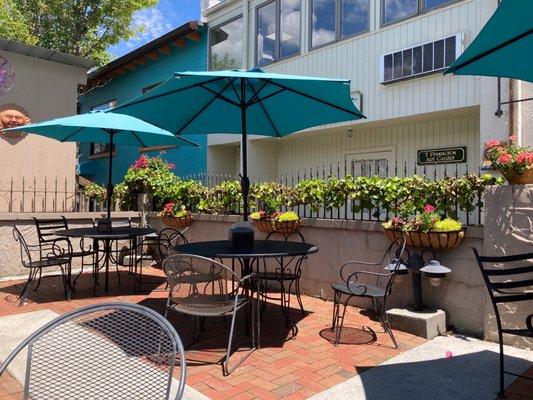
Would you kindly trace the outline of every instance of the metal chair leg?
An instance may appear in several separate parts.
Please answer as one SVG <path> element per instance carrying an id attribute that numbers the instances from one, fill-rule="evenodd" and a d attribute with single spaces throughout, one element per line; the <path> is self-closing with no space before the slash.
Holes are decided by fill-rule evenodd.
<path id="1" fill-rule="evenodd" d="M 379 318 L 384 329 L 389 335 L 396 349 L 399 347 L 391 328 L 390 327 L 386 313 L 382 304 L 378 301 Z"/>
<path id="2" fill-rule="evenodd" d="M 37 283 L 37 284 L 34 288 L 33 290 L 36 291 L 39 287 L 41 283 L 42 277 L 42 268 L 39 268 L 39 277 Z"/>
<path id="3" fill-rule="evenodd" d="M 32 288 L 32 284 L 34 280 L 37 273 L 37 269 L 30 269 L 29 275 L 25 285 L 24 286 L 19 297 L 20 301 L 19 302 L 19 306 L 22 306 L 26 301 L 28 295 Z"/>
<path id="4" fill-rule="evenodd" d="M 348 303 L 351 298 L 351 295 L 350 298 L 349 296 L 345 302 L 344 301 L 342 315 L 338 312 L 337 316 L 336 327 L 336 332 L 335 343 L 336 347 L 338 345 L 340 341 L 340 337 L 344 322 L 347 306 Z M 340 298 L 339 300 L 339 308 L 340 306 Z"/>
<path id="5" fill-rule="evenodd" d="M 331 327 L 331 331 L 334 331 L 336 326 L 336 321 L 338 313 L 338 305 L 339 307 L 338 300 L 338 294 L 336 291 L 334 292 L 333 305 L 332 322 Z"/>
<path id="6" fill-rule="evenodd" d="M 302 315 L 305 316 L 305 312 L 301 296 L 300 285 L 300 277 L 298 277 L 295 282 L 295 292 L 301 311 Z"/>
<path id="7" fill-rule="evenodd" d="M 503 339 L 503 335 L 500 330 L 501 329 L 498 329 L 499 341 L 499 364 L 500 368 L 499 373 L 499 391 L 498 396 L 501 397 L 505 397 L 504 378 L 504 354 Z"/>
<path id="8" fill-rule="evenodd" d="M 230 375 L 234 370 L 238 367 L 255 351 L 255 339 L 253 334 L 252 336 L 252 342 L 250 350 L 245 353 L 233 366 L 229 367 L 229 362 L 231 354 L 232 345 L 235 323 L 236 316 L 238 312 L 236 309 L 233 313 L 231 323 L 227 348 L 227 352 L 222 364 L 223 375 L 226 376 Z M 253 319 L 253 313 L 252 316 Z"/>

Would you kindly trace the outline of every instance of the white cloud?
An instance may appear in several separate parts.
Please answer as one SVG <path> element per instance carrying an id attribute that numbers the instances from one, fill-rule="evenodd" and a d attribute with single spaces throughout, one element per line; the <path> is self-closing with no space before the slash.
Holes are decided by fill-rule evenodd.
<path id="1" fill-rule="evenodd" d="M 143 31 L 134 38 L 124 43 L 126 47 L 131 48 L 146 43 L 159 37 L 172 30 L 174 26 L 171 20 L 164 15 L 158 8 L 150 8 L 148 9 L 141 10 L 134 14 L 132 24 L 135 27 L 142 27 Z"/>

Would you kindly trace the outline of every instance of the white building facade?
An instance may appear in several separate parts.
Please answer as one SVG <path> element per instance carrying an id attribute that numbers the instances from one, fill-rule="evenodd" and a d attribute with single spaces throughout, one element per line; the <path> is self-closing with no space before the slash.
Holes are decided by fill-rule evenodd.
<path id="1" fill-rule="evenodd" d="M 463 76 L 443 76 L 442 72 L 468 46 L 497 7 L 496 0 L 203 0 L 203 17 L 209 26 L 209 57 L 211 69 L 260 67 L 270 72 L 351 79 L 352 97 L 367 119 L 354 122 L 324 126 L 297 133 L 281 139 L 253 137 L 249 144 L 249 174 L 256 179 L 268 179 L 290 174 L 305 176 L 351 173 L 355 175 L 378 173 L 384 175 L 423 173 L 452 174 L 470 171 L 477 173 L 483 161 L 483 142 L 490 138 L 506 139 L 510 134 L 516 134 L 523 144 L 532 142 L 531 104 L 524 102 L 501 106 L 503 114 L 499 117 L 494 114 L 498 108 L 498 78 Z M 232 174 L 239 172 L 239 137 L 234 135 L 210 135 L 208 152 L 208 171 Z M 500 83 L 501 102 L 532 96 L 531 84 L 503 78 Z"/>

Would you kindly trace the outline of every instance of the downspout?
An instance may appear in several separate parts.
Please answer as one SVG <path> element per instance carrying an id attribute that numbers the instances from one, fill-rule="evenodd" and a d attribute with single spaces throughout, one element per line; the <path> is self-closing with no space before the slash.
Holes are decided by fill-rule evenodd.
<path id="1" fill-rule="evenodd" d="M 513 100 L 515 99 L 514 92 L 515 80 L 513 79 L 509 79 L 509 105 L 508 103 L 509 108 L 509 112 L 508 135 L 509 137 L 514 134 L 515 134 L 515 122 L 514 117 L 515 109 Z M 518 143 L 520 143 L 519 140 Z"/>
<path id="2" fill-rule="evenodd" d="M 249 9 L 248 0 L 242 0 L 243 27 L 242 46 L 243 46 L 242 65 L 242 69 L 249 69 L 249 59 L 248 55 L 249 49 L 249 30 L 250 26 L 249 21 Z"/>

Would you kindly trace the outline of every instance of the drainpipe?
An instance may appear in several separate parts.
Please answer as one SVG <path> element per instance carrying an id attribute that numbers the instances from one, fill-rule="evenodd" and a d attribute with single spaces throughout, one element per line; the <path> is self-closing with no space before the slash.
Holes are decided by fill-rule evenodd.
<path id="1" fill-rule="evenodd" d="M 249 38 L 249 30 L 250 26 L 249 21 L 249 9 L 248 0 L 242 0 L 243 25 L 243 30 L 244 30 L 242 38 L 243 53 L 242 58 L 242 66 L 244 69 L 248 69 L 249 59 L 248 55 L 249 49 L 249 44 L 248 46 Z"/>
<path id="2" fill-rule="evenodd" d="M 514 94 L 514 85 L 515 87 L 514 79 L 509 79 L 509 100 L 508 98 L 509 104 L 508 103 L 509 109 L 509 115 L 508 120 L 509 118 L 508 129 L 508 136 L 514 135 L 515 131 L 515 119 L 514 115 L 515 111 L 514 103 L 513 101 L 515 97 Z"/>

